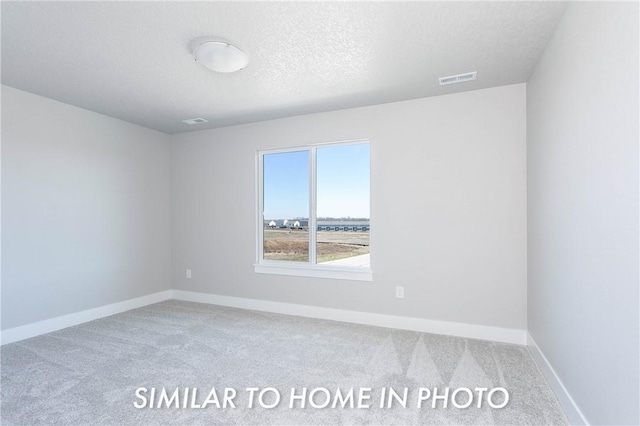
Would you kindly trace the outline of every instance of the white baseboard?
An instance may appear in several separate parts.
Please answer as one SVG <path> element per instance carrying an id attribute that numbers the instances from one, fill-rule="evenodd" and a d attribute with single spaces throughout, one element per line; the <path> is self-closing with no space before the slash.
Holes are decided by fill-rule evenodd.
<path id="1" fill-rule="evenodd" d="M 167 300 L 173 299 L 283 314 L 392 328 L 478 339 L 525 345 L 527 340 L 526 331 L 520 330 L 452 322 L 397 316 L 277 302 L 178 290 L 168 290 L 162 292 L 50 319 L 5 330 L 0 333 L 0 341 L 2 345 L 22 340 L 137 308 Z"/>
<path id="2" fill-rule="evenodd" d="M 392 328 L 478 339 L 496 341 L 522 345 L 526 345 L 526 330 L 521 330 L 425 319 L 362 312 L 320 307 L 243 298 L 179 290 L 173 290 L 173 297 L 178 300 L 211 304 L 253 310 L 346 322 Z"/>
<path id="3" fill-rule="evenodd" d="M 2 345 L 26 339 L 101 318 L 167 300 L 172 299 L 172 290 L 160 292 L 124 301 L 79 312 L 8 329 L 0 332 L 0 341 Z"/>
<path id="4" fill-rule="evenodd" d="M 534 359 L 556 395 L 569 420 L 572 425 L 589 425 L 589 423 L 580 409 L 567 390 L 551 365 L 530 334 L 527 332 L 527 344 Z"/>

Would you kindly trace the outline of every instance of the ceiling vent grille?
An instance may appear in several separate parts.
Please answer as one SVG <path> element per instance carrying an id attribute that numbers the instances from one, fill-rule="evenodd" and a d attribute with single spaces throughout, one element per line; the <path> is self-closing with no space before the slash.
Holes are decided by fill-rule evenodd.
<path id="1" fill-rule="evenodd" d="M 440 77 L 439 80 L 440 85 L 445 85 L 459 83 L 476 80 L 476 76 L 477 72 L 471 72 L 469 73 L 456 75 L 444 77 Z"/>
<path id="2" fill-rule="evenodd" d="M 193 125 L 197 124 L 206 123 L 209 121 L 203 118 L 193 118 L 191 119 L 182 120 L 182 122 L 189 125 Z"/>

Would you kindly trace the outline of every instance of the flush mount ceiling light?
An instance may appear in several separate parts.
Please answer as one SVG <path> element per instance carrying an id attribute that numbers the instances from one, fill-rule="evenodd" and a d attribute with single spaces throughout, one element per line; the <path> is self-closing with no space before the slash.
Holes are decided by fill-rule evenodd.
<path id="1" fill-rule="evenodd" d="M 193 55 L 195 60 L 202 65 L 214 71 L 222 73 L 230 73 L 238 71 L 246 67 L 248 63 L 248 58 L 246 54 L 236 47 L 228 43 L 217 41 L 208 41 L 197 45 L 193 51 Z"/>

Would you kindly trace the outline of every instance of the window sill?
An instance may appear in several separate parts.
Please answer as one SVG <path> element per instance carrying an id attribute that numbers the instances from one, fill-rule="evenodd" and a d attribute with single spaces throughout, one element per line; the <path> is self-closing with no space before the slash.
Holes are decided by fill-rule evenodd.
<path id="1" fill-rule="evenodd" d="M 263 264 L 254 264 L 254 271 L 258 273 L 297 276 L 319 278 L 339 279 L 361 281 L 372 281 L 372 271 L 368 268 L 343 268 L 325 267 L 318 265 L 297 265 L 299 266 L 284 264 Z"/>

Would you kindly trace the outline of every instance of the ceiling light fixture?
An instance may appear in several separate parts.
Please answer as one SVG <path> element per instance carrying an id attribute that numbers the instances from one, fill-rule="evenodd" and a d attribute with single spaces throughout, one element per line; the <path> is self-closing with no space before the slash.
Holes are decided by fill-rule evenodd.
<path id="1" fill-rule="evenodd" d="M 246 54 L 236 47 L 228 43 L 217 41 L 208 41 L 198 45 L 193 51 L 194 59 L 200 64 L 214 71 L 222 73 L 230 73 L 238 71 L 246 67 L 249 61 Z"/>

